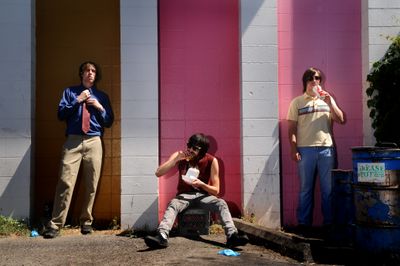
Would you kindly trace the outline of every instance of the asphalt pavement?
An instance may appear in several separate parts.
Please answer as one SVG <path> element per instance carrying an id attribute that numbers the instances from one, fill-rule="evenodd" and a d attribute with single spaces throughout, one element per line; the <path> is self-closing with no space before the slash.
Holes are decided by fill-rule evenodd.
<path id="1" fill-rule="evenodd" d="M 38 265 L 42 266 L 51 265 L 194 265 L 198 266 L 207 265 L 300 265 L 298 261 L 258 245 L 250 244 L 234 250 L 238 256 L 226 256 L 218 253 L 225 250 L 225 236 L 221 234 L 210 234 L 193 239 L 177 236 L 171 237 L 169 241 L 169 247 L 165 249 L 154 250 L 148 249 L 142 237 L 132 237 L 120 235 L 115 232 L 96 231 L 90 235 L 81 235 L 77 229 L 75 233 L 62 231 L 61 236 L 53 239 L 45 239 L 41 236 L 35 237 L 14 237 L 0 238 L 0 265 Z"/>
<path id="2" fill-rule="evenodd" d="M 237 219 L 234 219 L 235 224 L 240 231 L 246 233 L 250 239 L 250 244 L 232 250 L 239 256 L 226 256 L 221 253 L 228 250 L 225 246 L 225 235 L 221 233 L 205 235 L 189 238 L 176 235 L 169 238 L 169 247 L 165 249 L 151 250 L 146 246 L 142 237 L 137 235 L 119 231 L 95 231 L 90 235 L 81 235 L 78 229 L 61 230 L 61 236 L 54 239 L 45 239 L 41 236 L 35 237 L 12 237 L 0 238 L 0 265 L 126 265 L 245 265 L 400 265 L 400 260 L 382 255 L 372 255 L 355 249 L 351 245 L 335 242 L 327 241 L 321 238 L 305 238 L 299 235 L 281 230 L 273 230 Z"/>

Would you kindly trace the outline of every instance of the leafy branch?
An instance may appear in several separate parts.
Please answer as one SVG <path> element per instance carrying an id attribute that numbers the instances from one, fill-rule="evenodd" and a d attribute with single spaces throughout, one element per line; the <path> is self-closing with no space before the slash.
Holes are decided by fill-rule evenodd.
<path id="1" fill-rule="evenodd" d="M 366 91 L 368 98 L 367 105 L 370 110 L 370 116 L 372 119 L 372 127 L 374 130 L 374 136 L 378 142 L 393 142 L 400 146 L 400 125 L 399 121 L 400 111 L 400 36 L 388 37 L 386 38 L 392 42 L 383 58 L 373 64 L 371 71 L 367 76 L 367 81 L 369 82 L 369 86 Z"/>

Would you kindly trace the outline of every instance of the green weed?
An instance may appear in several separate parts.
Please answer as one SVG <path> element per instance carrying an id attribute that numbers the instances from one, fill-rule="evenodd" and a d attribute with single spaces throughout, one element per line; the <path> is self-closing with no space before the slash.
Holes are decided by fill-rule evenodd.
<path id="1" fill-rule="evenodd" d="M 19 221 L 9 217 L 7 217 L 0 215 L 0 237 L 3 236 L 9 236 L 13 235 L 22 236 L 28 236 L 30 231 L 27 224 L 23 220 Z"/>

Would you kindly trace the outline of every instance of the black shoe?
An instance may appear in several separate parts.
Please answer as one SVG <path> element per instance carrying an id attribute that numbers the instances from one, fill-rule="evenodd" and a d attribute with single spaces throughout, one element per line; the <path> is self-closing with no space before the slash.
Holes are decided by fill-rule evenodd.
<path id="1" fill-rule="evenodd" d="M 295 230 L 295 233 L 301 237 L 308 238 L 312 238 L 315 234 L 315 230 L 311 227 L 313 226 L 302 224 L 298 224 Z"/>
<path id="2" fill-rule="evenodd" d="M 90 225 L 82 225 L 81 228 L 81 234 L 85 235 L 87 234 L 91 234 L 93 231 L 92 226 Z"/>
<path id="3" fill-rule="evenodd" d="M 146 245 L 150 248 L 155 249 L 159 249 L 168 247 L 168 239 L 163 237 L 159 232 L 156 236 L 147 236 L 144 238 Z"/>
<path id="4" fill-rule="evenodd" d="M 226 246 L 230 248 L 239 246 L 243 246 L 247 244 L 249 241 L 248 237 L 245 235 L 240 235 L 237 233 L 235 233 L 231 235 L 227 240 Z"/>
<path id="5" fill-rule="evenodd" d="M 326 240 L 330 240 L 333 239 L 334 235 L 334 228 L 332 224 L 325 224 L 324 226 L 323 224 L 322 231 L 322 238 Z"/>
<path id="6" fill-rule="evenodd" d="M 43 233 L 43 237 L 47 239 L 51 239 L 56 237 L 59 236 L 60 233 L 58 229 L 50 228 L 46 228 L 46 229 Z"/>

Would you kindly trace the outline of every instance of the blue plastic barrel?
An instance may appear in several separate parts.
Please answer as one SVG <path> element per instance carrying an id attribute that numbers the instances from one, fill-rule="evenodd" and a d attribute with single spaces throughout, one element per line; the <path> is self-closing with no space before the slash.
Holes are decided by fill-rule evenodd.
<path id="1" fill-rule="evenodd" d="M 356 235 L 355 236 L 355 246 L 359 249 L 374 253 L 396 253 L 400 252 L 400 149 L 394 148 L 372 147 L 353 147 L 352 152 L 354 179 L 354 195 Z"/>
<path id="2" fill-rule="evenodd" d="M 354 217 L 355 209 L 354 205 L 353 178 L 353 170 L 332 169 L 332 201 L 333 223 L 332 233 L 330 236 L 331 240 L 338 244 L 345 245 L 351 245 L 354 240 Z"/>

